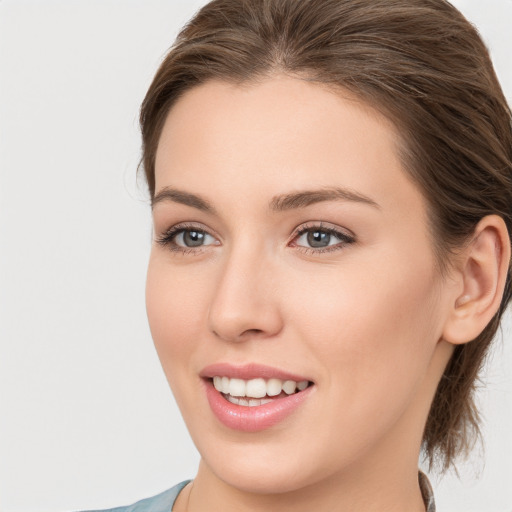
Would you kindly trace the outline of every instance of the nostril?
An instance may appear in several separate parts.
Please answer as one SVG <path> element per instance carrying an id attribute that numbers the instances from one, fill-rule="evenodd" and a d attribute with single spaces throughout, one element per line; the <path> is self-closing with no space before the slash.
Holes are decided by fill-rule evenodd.
<path id="1" fill-rule="evenodd" d="M 242 337 L 252 335 L 259 335 L 263 334 L 263 331 L 259 329 L 249 329 L 245 331 L 239 336 Z"/>
<path id="2" fill-rule="evenodd" d="M 264 336 L 264 331 L 260 329 L 247 329 L 241 333 L 233 336 L 223 335 L 219 334 L 216 330 L 212 330 L 212 332 L 217 338 L 230 341 L 243 341 L 247 340 L 251 338 Z"/>

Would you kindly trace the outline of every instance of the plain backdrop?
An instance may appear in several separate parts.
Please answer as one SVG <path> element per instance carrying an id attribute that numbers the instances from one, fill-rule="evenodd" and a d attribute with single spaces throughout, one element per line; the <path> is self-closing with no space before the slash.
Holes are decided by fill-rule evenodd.
<path id="1" fill-rule="evenodd" d="M 151 237 L 150 212 L 143 182 L 135 180 L 140 147 L 138 108 L 156 68 L 181 27 L 205 1 L 193 0 L 61 0 L 0 0 L 0 511 L 5 512 L 48 512 L 118 506 L 156 493 L 194 475 L 199 458 L 186 432 L 155 353 L 146 320 L 144 300 L 144 282 Z M 461 481 L 451 474 L 442 479 L 432 477 L 440 512 L 512 512 L 512 337 L 509 317 L 484 376 L 486 385 L 478 395 L 484 416 L 485 454 L 478 450 L 468 464 L 461 467 Z M 511 100 L 512 0 L 459 0 L 454 2 L 478 27 L 491 50 L 503 87 Z"/>

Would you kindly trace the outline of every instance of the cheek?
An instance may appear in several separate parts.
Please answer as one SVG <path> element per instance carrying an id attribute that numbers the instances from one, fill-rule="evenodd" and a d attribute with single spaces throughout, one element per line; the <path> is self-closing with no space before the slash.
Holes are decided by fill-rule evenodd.
<path id="1" fill-rule="evenodd" d="M 426 372 L 439 337 L 440 315 L 436 304 L 437 294 L 434 270 L 429 260 L 414 263 L 414 267 L 409 267 L 404 258 L 395 256 L 391 265 L 348 265 L 345 269 L 323 276 L 317 273 L 314 279 L 306 281 L 300 292 L 296 289 L 289 297 L 300 297 L 288 306 L 297 308 L 288 314 L 296 319 L 296 336 L 307 341 L 309 348 L 308 358 L 322 368 L 320 383 L 340 400 L 341 409 L 345 413 L 349 409 L 377 416 L 385 409 L 389 412 L 405 406 L 420 384 Z"/>
<path id="2" fill-rule="evenodd" d="M 149 263 L 146 286 L 146 306 L 148 319 L 154 343 L 166 376 L 173 389 L 180 376 L 189 371 L 189 366 L 185 363 L 193 353 L 201 339 L 201 330 L 205 322 L 207 307 L 204 299 L 207 295 L 204 285 L 205 281 L 198 276 L 178 269 L 172 269 L 163 256 L 152 254 Z"/>

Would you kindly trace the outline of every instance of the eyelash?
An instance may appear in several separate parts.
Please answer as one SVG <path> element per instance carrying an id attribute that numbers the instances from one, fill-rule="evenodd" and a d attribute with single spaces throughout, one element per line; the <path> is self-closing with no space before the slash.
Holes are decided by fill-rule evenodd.
<path id="1" fill-rule="evenodd" d="M 297 229 L 293 239 L 294 241 L 309 232 L 318 231 L 332 235 L 341 241 L 334 245 L 321 248 L 316 248 L 294 245 L 294 247 L 307 254 L 314 254 L 325 253 L 340 250 L 356 241 L 355 237 L 339 230 L 325 225 L 322 222 L 313 224 L 307 224 Z M 198 254 L 203 252 L 206 246 L 198 246 L 197 248 L 180 246 L 175 243 L 175 239 L 179 234 L 189 231 L 194 231 L 206 234 L 213 237 L 209 232 L 193 224 L 182 223 L 172 227 L 155 240 L 158 244 L 174 252 L 184 254 Z"/>
<path id="2" fill-rule="evenodd" d="M 204 247 L 194 248 L 188 248 L 177 245 L 174 240 L 180 233 L 188 231 L 194 231 L 209 234 L 206 230 L 200 228 L 192 224 L 183 223 L 174 226 L 169 229 L 155 241 L 163 247 L 167 248 L 173 252 L 185 254 L 198 253 L 203 252 Z"/>
<path id="3" fill-rule="evenodd" d="M 332 227 L 326 226 L 321 222 L 319 223 L 306 224 L 297 230 L 292 240 L 295 240 L 299 238 L 304 234 L 315 231 L 320 231 L 332 235 L 340 240 L 337 244 L 321 248 L 316 248 L 294 245 L 298 249 L 307 254 L 314 254 L 331 252 L 340 250 L 356 241 L 355 237 Z"/>

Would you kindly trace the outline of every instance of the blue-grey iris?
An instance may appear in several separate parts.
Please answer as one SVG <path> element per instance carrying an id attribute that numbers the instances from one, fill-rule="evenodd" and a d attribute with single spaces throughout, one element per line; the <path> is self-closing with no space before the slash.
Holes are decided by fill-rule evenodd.
<path id="1" fill-rule="evenodd" d="M 188 247 L 197 247 L 202 245 L 205 237 L 205 233 L 200 231 L 185 231 L 183 234 L 183 240 L 184 244 Z"/>
<path id="2" fill-rule="evenodd" d="M 330 242 L 331 234 L 325 232 L 317 231 L 307 233 L 307 238 L 308 244 L 312 247 L 324 247 L 328 246 Z"/>

